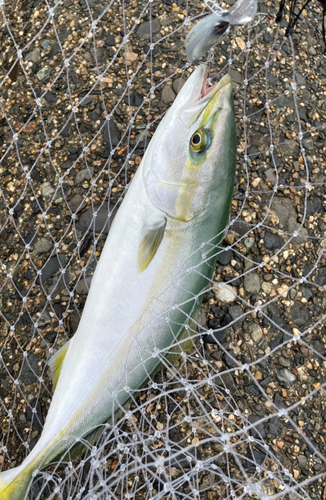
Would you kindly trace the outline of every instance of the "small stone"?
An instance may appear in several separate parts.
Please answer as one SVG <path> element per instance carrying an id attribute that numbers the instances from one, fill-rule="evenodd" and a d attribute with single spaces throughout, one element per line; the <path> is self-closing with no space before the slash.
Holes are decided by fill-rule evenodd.
<path id="1" fill-rule="evenodd" d="M 111 119 L 108 123 L 106 123 L 104 127 L 103 138 L 104 142 L 105 142 L 109 145 L 111 145 L 111 143 L 113 147 L 117 146 L 119 142 L 121 137 L 121 133 L 116 123 Z"/>
<path id="2" fill-rule="evenodd" d="M 317 278 L 316 279 L 316 283 L 321 286 L 322 286 L 326 285 L 326 266 L 322 267 L 320 267 Z"/>
<path id="3" fill-rule="evenodd" d="M 263 282 L 262 287 L 263 292 L 269 295 L 271 293 L 272 287 L 271 283 L 265 282 Z"/>
<path id="4" fill-rule="evenodd" d="M 237 320 L 239 318 L 243 315 L 243 311 L 240 305 L 235 305 L 230 307 L 229 306 L 228 312 L 233 320 Z"/>
<path id="5" fill-rule="evenodd" d="M 44 96 L 45 99 L 49 102 L 56 103 L 58 99 L 55 93 L 53 93 L 49 91 L 47 91 Z"/>
<path id="6" fill-rule="evenodd" d="M 111 217 L 108 217 L 108 206 L 104 206 L 97 212 L 97 216 L 98 217 L 94 218 L 94 212 L 92 208 L 90 208 L 85 212 L 82 213 L 78 220 L 76 224 L 76 228 L 84 232 L 88 230 L 89 228 L 93 229 L 94 222 L 95 224 L 95 233 L 103 232 L 104 234 L 108 234 L 110 226 L 113 220 L 115 213 L 111 211 Z"/>
<path id="7" fill-rule="evenodd" d="M 36 63 L 40 62 L 41 58 L 41 53 L 39 48 L 35 48 L 35 49 L 28 53 L 26 57 L 26 60 L 31 62 Z"/>
<path id="8" fill-rule="evenodd" d="M 33 254 L 33 256 L 37 257 L 39 255 L 43 253 L 45 253 L 49 251 L 53 248 L 53 242 L 43 237 L 39 240 L 36 243 L 34 247 Z"/>
<path id="9" fill-rule="evenodd" d="M 232 82 L 234 82 L 238 84 L 241 84 L 242 82 L 242 76 L 240 72 L 230 67 L 229 74 L 231 78 Z"/>
<path id="10" fill-rule="evenodd" d="M 258 382 L 259 381 L 263 379 L 263 375 L 261 371 L 257 370 L 255 373 L 255 378 Z"/>
<path id="11" fill-rule="evenodd" d="M 296 469 L 293 469 L 293 475 L 294 479 L 297 479 L 299 477 L 300 473 L 300 471 Z"/>
<path id="12" fill-rule="evenodd" d="M 227 284 L 222 285 L 224 286 L 215 286 L 213 291 L 217 299 L 221 301 L 221 302 L 228 303 L 232 302 L 236 299 L 237 293 L 237 289 Z"/>
<path id="13" fill-rule="evenodd" d="M 309 324 L 310 324 L 311 320 L 311 316 L 310 316 L 308 308 L 303 306 L 300 302 L 295 302 L 291 310 L 291 318 L 294 324 L 299 328 L 301 328 Z"/>
<path id="14" fill-rule="evenodd" d="M 87 295 L 90 287 L 92 276 L 88 276 L 84 279 L 85 278 L 80 279 L 76 286 L 75 290 L 77 294 L 82 295 Z"/>
<path id="15" fill-rule="evenodd" d="M 168 104 L 169 104 L 173 102 L 175 98 L 175 94 L 171 86 L 167 85 L 166 84 L 163 88 L 161 96 L 163 103 Z"/>
<path id="16" fill-rule="evenodd" d="M 43 50 L 47 50 L 52 45 L 52 41 L 48 39 L 43 39 L 39 41 L 40 45 Z"/>
<path id="17" fill-rule="evenodd" d="M 89 167 L 84 169 L 83 169 L 77 173 L 75 180 L 75 184 L 79 184 L 85 180 L 90 180 L 94 172 L 94 167 Z"/>
<path id="18" fill-rule="evenodd" d="M 79 107 L 86 107 L 94 102 L 94 100 L 89 96 L 85 97 L 84 97 L 79 104 Z"/>
<path id="19" fill-rule="evenodd" d="M 252 436 L 257 439 L 264 439 L 266 436 L 266 434 L 263 423 L 260 416 L 255 414 L 250 414 L 248 417 L 248 422 L 249 420 L 250 424 L 255 424 L 251 430 L 249 431 Z"/>
<path id="20" fill-rule="evenodd" d="M 45 197 L 52 196 L 55 191 L 55 188 L 48 182 L 44 182 L 46 183 L 42 184 L 41 189 L 42 195 Z"/>
<path id="21" fill-rule="evenodd" d="M 45 283 L 50 279 L 58 272 L 61 267 L 63 268 L 67 265 L 69 258 L 65 255 L 60 255 L 60 261 L 57 256 L 58 255 L 53 255 L 47 262 L 42 269 L 42 275 L 38 278 L 37 282 L 40 283 L 40 282 Z"/>
<path id="22" fill-rule="evenodd" d="M 138 54 L 134 52 L 128 52 L 127 51 L 126 56 L 127 61 L 132 62 L 133 62 L 137 61 L 138 57 Z"/>
<path id="23" fill-rule="evenodd" d="M 246 247 L 246 248 L 250 249 L 254 245 L 255 239 L 252 237 L 247 237 L 246 239 L 245 237 L 244 243 Z"/>
<path id="24" fill-rule="evenodd" d="M 259 276 L 257 273 L 251 272 L 250 273 L 245 275 L 244 278 L 244 287 L 246 291 L 252 294 L 256 294 L 259 293 L 260 289 L 260 281 Z"/>
<path id="25" fill-rule="evenodd" d="M 108 46 L 115 46 L 115 37 L 113 35 L 109 35 L 105 40 L 105 45 Z"/>
<path id="26" fill-rule="evenodd" d="M 185 83 L 185 80 L 181 77 L 179 77 L 174 80 L 172 84 L 173 91 L 177 94 L 179 93 Z"/>
<path id="27" fill-rule="evenodd" d="M 273 168 L 268 168 L 270 169 L 266 170 L 265 175 L 268 181 L 272 184 L 276 184 L 276 176 L 275 169 Z"/>
<path id="28" fill-rule="evenodd" d="M 226 250 L 224 250 L 219 253 L 217 257 L 217 261 L 220 265 L 225 266 L 229 265 L 234 255 L 232 250 L 230 249 Z"/>
<path id="29" fill-rule="evenodd" d="M 261 329 L 259 325 L 255 323 L 251 323 L 249 326 L 249 331 L 250 335 L 254 342 L 258 342 L 262 339 L 263 335 L 262 329 Z"/>
<path id="30" fill-rule="evenodd" d="M 299 462 L 300 467 L 304 467 L 305 468 L 307 464 L 307 457 L 306 457 L 303 455 L 298 455 L 297 458 L 298 464 Z"/>
<path id="31" fill-rule="evenodd" d="M 288 368 L 290 368 L 291 364 L 291 360 L 288 358 L 289 359 L 282 357 L 284 356 L 279 356 L 278 361 L 281 366 Z"/>
<path id="32" fill-rule="evenodd" d="M 267 250 L 273 250 L 271 251 L 281 248 L 284 244 L 285 243 L 282 237 L 277 234 L 267 232 L 264 239 L 264 244 Z"/>
<path id="33" fill-rule="evenodd" d="M 75 196 L 68 201 L 68 203 L 70 210 L 74 213 L 80 210 L 81 210 L 84 199 L 80 194 L 76 194 Z"/>
<path id="34" fill-rule="evenodd" d="M 150 33 L 154 34 L 160 31 L 161 27 L 159 20 L 155 18 L 150 21 L 142 22 L 144 23 L 140 24 L 136 32 L 139 37 L 148 39 L 150 37 Z"/>
<path id="35" fill-rule="evenodd" d="M 286 368 L 281 368 L 283 369 L 277 369 L 276 372 L 277 377 L 279 381 L 285 385 L 285 387 L 289 388 L 296 380 L 296 376 Z"/>
<path id="36" fill-rule="evenodd" d="M 45 67 L 43 68 L 37 72 L 37 77 L 39 81 L 41 81 L 48 77 L 50 74 L 50 69 L 49 67 Z"/>
<path id="37" fill-rule="evenodd" d="M 39 358 L 39 357 L 33 353 L 29 353 L 26 359 L 23 363 L 22 369 L 19 378 L 19 380 L 26 385 L 30 385 L 35 382 L 37 381 L 40 369 L 39 364 L 38 366 Z"/>

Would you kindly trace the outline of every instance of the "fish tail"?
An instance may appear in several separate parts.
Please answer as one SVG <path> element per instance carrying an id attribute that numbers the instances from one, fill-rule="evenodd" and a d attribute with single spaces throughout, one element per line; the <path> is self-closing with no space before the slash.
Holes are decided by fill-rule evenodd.
<path id="1" fill-rule="evenodd" d="M 32 472 L 30 468 L 25 468 L 20 466 L 0 473 L 0 500 L 23 500 L 26 498 L 30 485 L 32 476 Z"/>

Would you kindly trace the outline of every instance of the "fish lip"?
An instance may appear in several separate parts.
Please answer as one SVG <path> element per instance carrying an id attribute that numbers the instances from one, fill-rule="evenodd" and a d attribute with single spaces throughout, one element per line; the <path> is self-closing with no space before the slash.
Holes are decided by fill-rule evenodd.
<path id="1" fill-rule="evenodd" d="M 232 82 L 231 78 L 229 74 L 227 74 L 219 81 L 213 86 L 208 88 L 206 87 L 208 78 L 208 73 L 207 71 L 205 77 L 204 75 L 203 83 L 201 89 L 199 100 L 203 99 L 209 95 L 211 93 L 210 98 L 211 98 L 220 90 L 227 85 L 232 84 Z"/>

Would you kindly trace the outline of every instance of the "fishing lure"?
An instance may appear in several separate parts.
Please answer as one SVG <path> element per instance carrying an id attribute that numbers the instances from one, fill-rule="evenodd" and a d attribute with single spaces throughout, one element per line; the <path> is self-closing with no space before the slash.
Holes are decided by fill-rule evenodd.
<path id="1" fill-rule="evenodd" d="M 196 61 L 205 55 L 211 47 L 221 40 L 222 36 L 227 33 L 231 25 L 243 25 L 253 20 L 257 13 L 257 0 L 238 0 L 234 5 L 227 10 L 222 9 L 215 4 L 212 8 L 214 12 L 197 23 L 188 34 L 186 40 L 186 49 L 187 59 L 192 63 Z"/>

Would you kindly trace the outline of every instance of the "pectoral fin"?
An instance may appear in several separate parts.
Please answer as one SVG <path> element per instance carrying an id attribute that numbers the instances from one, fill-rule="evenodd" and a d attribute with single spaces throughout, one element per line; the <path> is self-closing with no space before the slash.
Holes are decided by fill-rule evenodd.
<path id="1" fill-rule="evenodd" d="M 165 217 L 161 222 L 155 223 L 152 227 L 148 227 L 144 228 L 141 240 L 139 245 L 137 259 L 138 272 L 141 273 L 146 269 L 154 257 L 162 241 L 167 221 Z"/>
<path id="2" fill-rule="evenodd" d="M 59 349 L 49 360 L 48 363 L 51 371 L 53 382 L 53 390 L 55 390 L 58 381 L 62 366 L 64 360 L 70 344 L 70 339 L 66 344 Z"/>

